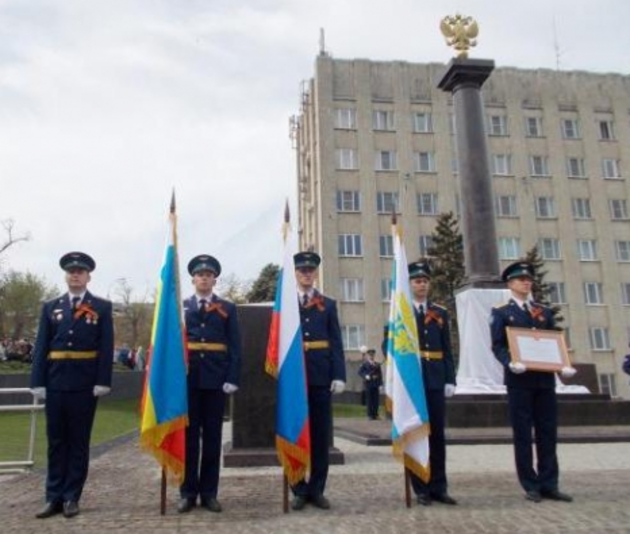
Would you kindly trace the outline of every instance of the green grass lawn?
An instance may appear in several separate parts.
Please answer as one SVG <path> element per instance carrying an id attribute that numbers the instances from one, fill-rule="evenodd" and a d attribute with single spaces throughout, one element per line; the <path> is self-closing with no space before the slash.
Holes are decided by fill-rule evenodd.
<path id="1" fill-rule="evenodd" d="M 360 417 L 364 418 L 366 414 L 366 410 L 365 406 L 360 405 L 348 404 L 333 404 L 333 417 L 348 418 Z"/>
<path id="2" fill-rule="evenodd" d="M 92 436 L 91 444 L 96 445 L 126 434 L 139 427 L 138 400 L 110 400 L 104 399 L 99 401 Z M 0 461 L 26 460 L 29 440 L 30 422 L 30 413 L 26 412 L 16 413 L 1 412 L 0 417 L 0 427 L 2 431 L 2 438 L 0 442 Z M 45 415 L 42 411 L 37 413 L 37 426 L 35 446 L 35 468 L 41 468 L 46 466 L 46 446 Z"/>

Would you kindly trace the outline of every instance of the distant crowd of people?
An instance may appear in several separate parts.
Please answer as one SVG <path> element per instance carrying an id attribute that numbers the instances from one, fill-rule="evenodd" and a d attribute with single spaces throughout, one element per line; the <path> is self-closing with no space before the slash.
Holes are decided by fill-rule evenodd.
<path id="1" fill-rule="evenodd" d="M 27 363 L 32 363 L 32 355 L 33 345 L 29 339 L 25 338 L 15 340 L 7 338 L 0 342 L 0 361 L 15 361 Z"/>
<path id="2" fill-rule="evenodd" d="M 146 357 L 146 351 L 141 345 L 136 348 L 131 348 L 126 343 L 121 346 L 115 348 L 113 359 L 114 362 L 135 371 L 142 371 L 145 369 Z"/>

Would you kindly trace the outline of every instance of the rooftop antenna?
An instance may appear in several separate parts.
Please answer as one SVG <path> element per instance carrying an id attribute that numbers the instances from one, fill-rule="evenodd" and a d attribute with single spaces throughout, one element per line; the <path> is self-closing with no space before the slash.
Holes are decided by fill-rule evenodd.
<path id="1" fill-rule="evenodd" d="M 552 20 L 553 22 L 553 31 L 554 43 L 554 47 L 556 62 L 556 70 L 560 72 L 560 54 L 561 56 L 560 50 L 557 31 L 556 20 L 555 15 Z"/>
<path id="2" fill-rule="evenodd" d="M 320 45 L 319 55 L 323 56 L 327 55 L 326 51 L 325 42 L 325 32 L 324 28 L 320 28 L 319 47 Z"/>

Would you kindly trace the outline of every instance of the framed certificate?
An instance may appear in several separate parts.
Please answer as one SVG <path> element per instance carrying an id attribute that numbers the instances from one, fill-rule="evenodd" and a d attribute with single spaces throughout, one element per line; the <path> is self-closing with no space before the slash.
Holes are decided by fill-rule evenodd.
<path id="1" fill-rule="evenodd" d="M 508 327 L 506 329 L 512 363 L 521 362 L 529 369 L 541 371 L 557 372 L 566 366 L 571 366 L 563 332 L 552 330 L 541 330 L 524 328 Z"/>

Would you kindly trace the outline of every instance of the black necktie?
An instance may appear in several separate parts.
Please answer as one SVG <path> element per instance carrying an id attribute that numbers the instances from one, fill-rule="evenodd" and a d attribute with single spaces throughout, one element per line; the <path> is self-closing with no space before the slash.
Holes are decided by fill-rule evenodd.
<path id="1" fill-rule="evenodd" d="M 71 306 L 72 310 L 76 310 L 78 307 L 79 303 L 81 299 L 80 298 L 81 297 L 76 297 L 72 297 L 71 302 Z"/>
<path id="2" fill-rule="evenodd" d="M 205 315 L 206 311 L 206 306 L 207 300 L 202 298 L 202 299 L 199 300 L 199 313 L 203 316 Z"/>
<path id="3" fill-rule="evenodd" d="M 302 306 L 305 307 L 308 305 L 309 298 L 307 293 L 304 293 L 302 297 Z"/>
<path id="4" fill-rule="evenodd" d="M 420 305 L 418 311 L 419 324 L 423 325 L 424 323 L 425 315 L 424 310 L 424 306 L 422 305 Z"/>
<path id="5" fill-rule="evenodd" d="M 529 309 L 527 303 L 524 303 L 523 305 L 523 309 L 525 312 L 525 313 L 529 314 Z"/>

